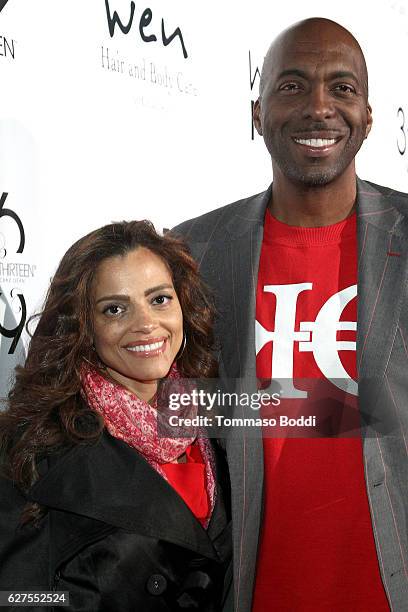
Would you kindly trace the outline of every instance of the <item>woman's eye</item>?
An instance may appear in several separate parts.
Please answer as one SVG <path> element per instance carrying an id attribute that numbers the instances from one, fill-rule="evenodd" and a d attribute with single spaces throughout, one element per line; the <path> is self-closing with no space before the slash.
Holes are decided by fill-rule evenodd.
<path id="1" fill-rule="evenodd" d="M 121 306 L 116 304 L 112 304 L 104 308 L 103 313 L 107 315 L 112 317 L 117 316 L 123 313 L 125 309 Z"/>
<path id="2" fill-rule="evenodd" d="M 154 304 L 161 305 L 167 304 L 172 298 L 171 296 L 161 295 L 157 296 L 152 300 L 153 305 Z"/>

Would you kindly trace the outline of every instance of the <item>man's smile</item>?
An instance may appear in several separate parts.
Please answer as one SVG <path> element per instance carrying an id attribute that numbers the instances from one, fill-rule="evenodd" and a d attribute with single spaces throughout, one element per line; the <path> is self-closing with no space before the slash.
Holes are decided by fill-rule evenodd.
<path id="1" fill-rule="evenodd" d="M 311 131 L 309 132 L 305 132 L 292 136 L 292 141 L 301 149 L 302 153 L 310 157 L 322 157 L 327 155 L 337 148 L 338 143 L 343 139 L 343 135 L 334 132 L 326 131 Z"/>
<path id="2" fill-rule="evenodd" d="M 323 139 L 319 138 L 319 139 L 315 138 L 311 139 L 301 139 L 293 138 L 296 143 L 311 147 L 320 148 L 329 146 L 336 143 L 336 139 Z"/>

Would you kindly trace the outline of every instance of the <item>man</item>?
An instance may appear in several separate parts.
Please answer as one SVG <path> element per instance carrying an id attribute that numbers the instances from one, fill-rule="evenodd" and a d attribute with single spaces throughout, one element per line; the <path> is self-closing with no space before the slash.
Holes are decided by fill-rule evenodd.
<path id="1" fill-rule="evenodd" d="M 280 34 L 267 52 L 262 71 L 259 98 L 254 107 L 254 123 L 272 158 L 273 185 L 266 191 L 181 224 L 175 231 L 187 237 L 204 277 L 214 291 L 220 316 L 217 331 L 220 347 L 220 378 L 238 380 L 237 391 L 256 392 L 258 379 L 280 378 L 282 391 L 281 413 L 306 411 L 331 422 L 334 406 L 347 416 L 357 408 L 363 425 L 358 435 L 348 435 L 349 427 L 336 427 L 333 437 L 270 437 L 264 429 L 262 439 L 252 435 L 228 437 L 226 447 L 231 478 L 234 550 L 234 611 L 399 611 L 408 610 L 408 462 L 407 458 L 408 400 L 408 310 L 406 306 L 408 227 L 407 195 L 357 179 L 354 158 L 372 126 L 365 59 L 357 42 L 347 30 L 332 21 L 314 18 L 302 21 Z M 319 396 L 319 383 L 332 391 Z"/>

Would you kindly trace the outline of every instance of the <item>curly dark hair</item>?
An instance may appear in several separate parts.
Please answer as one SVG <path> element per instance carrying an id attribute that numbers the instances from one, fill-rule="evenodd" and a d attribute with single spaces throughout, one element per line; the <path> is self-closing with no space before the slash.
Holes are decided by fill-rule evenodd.
<path id="1" fill-rule="evenodd" d="M 32 317 L 28 323 L 38 319 L 38 324 L 31 338 L 25 365 L 16 368 L 15 383 L 9 394 L 7 410 L 0 414 L 0 450 L 3 460 L 3 472 L 23 490 L 27 490 L 38 479 L 37 464 L 40 459 L 65 447 L 81 443 L 90 443 L 97 440 L 103 429 L 102 419 L 83 402 L 81 395 L 80 367 L 84 359 L 97 366 L 98 357 L 93 349 L 92 285 L 98 266 L 107 258 L 124 255 L 140 247 L 145 247 L 162 258 L 170 268 L 174 285 L 183 313 L 183 322 L 187 340 L 185 349 L 177 360 L 178 369 L 183 377 L 203 378 L 216 376 L 217 366 L 212 353 L 214 308 L 207 289 L 200 278 L 197 265 L 183 240 L 169 234 L 159 235 L 149 221 L 130 221 L 110 224 L 94 231 L 77 241 L 64 255 L 51 282 L 42 312 Z M 36 519 L 34 505 L 27 515 L 27 520 Z"/>

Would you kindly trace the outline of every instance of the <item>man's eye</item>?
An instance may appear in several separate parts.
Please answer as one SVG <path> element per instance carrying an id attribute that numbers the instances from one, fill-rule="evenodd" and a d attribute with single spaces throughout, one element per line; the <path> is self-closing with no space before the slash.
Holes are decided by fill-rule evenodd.
<path id="1" fill-rule="evenodd" d="M 104 314 L 111 317 L 117 316 L 123 313 L 125 309 L 121 306 L 116 304 L 113 304 L 106 306 L 103 311 Z"/>
<path id="2" fill-rule="evenodd" d="M 292 82 L 288 82 L 290 83 L 285 83 L 280 86 L 279 89 L 279 90 L 284 91 L 296 91 L 301 88 L 300 87 L 298 83 Z"/>
<path id="3" fill-rule="evenodd" d="M 157 296 L 152 300 L 153 305 L 154 304 L 161 305 L 167 304 L 172 298 L 171 296 L 161 295 Z"/>
<path id="4" fill-rule="evenodd" d="M 339 91 L 343 93 L 355 93 L 355 89 L 351 85 L 345 84 L 339 84 L 334 87 L 335 91 Z"/>

